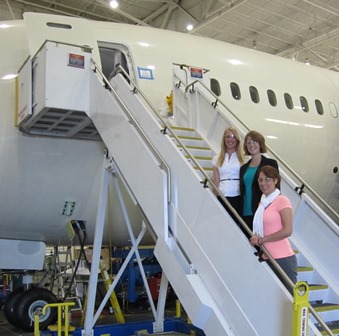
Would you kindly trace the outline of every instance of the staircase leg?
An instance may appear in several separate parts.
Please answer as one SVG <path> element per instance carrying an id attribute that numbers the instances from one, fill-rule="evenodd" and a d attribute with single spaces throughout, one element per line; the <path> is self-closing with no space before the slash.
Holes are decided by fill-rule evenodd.
<path id="1" fill-rule="evenodd" d="M 168 280 L 164 272 L 163 271 L 161 278 L 160 290 L 159 292 L 157 310 L 157 314 L 154 327 L 154 332 L 163 332 L 163 325 L 165 308 L 168 290 Z"/>
<path id="2" fill-rule="evenodd" d="M 93 270 L 90 274 L 89 286 L 88 291 L 86 312 L 85 317 L 84 336 L 91 336 L 93 327 L 95 322 L 93 318 L 97 284 L 98 282 L 98 270 L 100 266 L 100 259 L 102 242 L 104 226 L 105 222 L 105 216 L 107 204 L 108 194 L 109 178 L 110 174 L 111 162 L 105 155 L 103 162 L 103 172 L 101 184 L 101 192 L 98 205 L 98 209 L 96 221 L 96 227 L 95 232 L 93 249 L 92 264 L 91 269 Z"/>
<path id="3" fill-rule="evenodd" d="M 137 248 L 139 243 L 136 240 L 134 236 L 132 228 L 128 215 L 127 211 L 122 195 L 118 180 L 115 174 L 113 174 L 113 179 L 114 185 L 116 189 L 120 205 L 124 215 L 124 217 L 127 227 L 132 245 L 135 249 L 135 254 L 138 265 L 140 272 L 145 288 L 150 305 L 154 318 L 156 318 L 156 314 L 157 316 L 156 310 L 148 284 L 146 275 L 143 266 L 139 252 Z"/>

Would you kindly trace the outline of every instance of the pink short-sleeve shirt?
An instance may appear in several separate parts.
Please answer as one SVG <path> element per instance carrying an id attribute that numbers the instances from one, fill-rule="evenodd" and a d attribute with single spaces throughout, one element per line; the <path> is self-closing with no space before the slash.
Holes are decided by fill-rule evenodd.
<path id="1" fill-rule="evenodd" d="M 269 235 L 282 229 L 282 223 L 280 215 L 280 210 L 287 208 L 292 208 L 291 204 L 288 198 L 284 196 L 280 195 L 265 209 L 263 217 L 264 231 L 264 236 Z M 288 257 L 294 255 L 294 252 L 287 237 L 279 241 L 263 243 L 265 247 L 272 256 L 275 259 Z"/>

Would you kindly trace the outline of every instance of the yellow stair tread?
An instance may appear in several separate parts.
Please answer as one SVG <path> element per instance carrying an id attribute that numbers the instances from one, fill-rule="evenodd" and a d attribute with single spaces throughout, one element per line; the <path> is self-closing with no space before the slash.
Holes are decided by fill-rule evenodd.
<path id="1" fill-rule="evenodd" d="M 311 284 L 310 284 L 309 285 L 309 289 L 311 290 L 315 290 L 328 289 L 328 285 Z"/>
<path id="2" fill-rule="evenodd" d="M 213 171 L 213 168 L 209 167 L 204 167 L 206 168 L 202 167 L 203 170 L 209 171 Z M 194 169 L 198 170 L 200 169 L 196 166 L 194 166 Z"/>
<path id="3" fill-rule="evenodd" d="M 190 136 L 178 135 L 180 136 L 176 136 L 180 139 L 195 140 L 199 140 L 199 141 L 203 140 L 203 138 L 195 136 Z"/>
<path id="4" fill-rule="evenodd" d="M 211 150 L 211 149 L 207 147 L 195 146 L 186 146 L 186 148 L 190 149 L 194 149 L 207 150 Z M 177 146 L 179 147 L 183 147 L 182 146 L 178 144 Z"/>
<path id="5" fill-rule="evenodd" d="M 334 329 L 330 328 L 330 330 L 331 330 L 333 334 L 338 334 L 339 332 L 339 328 L 337 327 L 333 328 Z M 323 331 L 322 330 L 321 335 L 327 335 L 329 334 L 325 331 Z"/>
<path id="6" fill-rule="evenodd" d="M 339 310 L 339 304 L 324 304 L 318 307 L 314 307 L 315 311 L 318 312 L 325 312 L 335 310 Z"/>
<path id="7" fill-rule="evenodd" d="M 309 266 L 301 266 L 297 268 L 298 273 L 299 272 L 303 272 L 312 271 L 314 270 L 313 267 Z"/>
<path id="8" fill-rule="evenodd" d="M 212 160 L 212 159 L 211 157 L 197 156 L 193 156 L 195 159 L 200 160 Z M 189 159 L 191 158 L 187 155 L 184 156 L 188 159 Z"/>
<path id="9" fill-rule="evenodd" d="M 191 131 L 195 131 L 195 129 L 186 127 L 174 126 L 169 127 L 172 129 L 179 130 Z"/>

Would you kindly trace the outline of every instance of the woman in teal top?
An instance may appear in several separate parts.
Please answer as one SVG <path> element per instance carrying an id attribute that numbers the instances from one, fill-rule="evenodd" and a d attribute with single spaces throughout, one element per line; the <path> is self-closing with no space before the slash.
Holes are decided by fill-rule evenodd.
<path id="1" fill-rule="evenodd" d="M 266 153 L 267 149 L 263 135 L 255 131 L 251 131 L 245 136 L 244 145 L 245 154 L 251 156 L 251 159 L 240 168 L 240 189 L 242 210 L 241 211 L 241 216 L 252 232 L 253 230 L 253 218 L 259 204 L 262 193 L 259 187 L 258 181 L 259 169 L 260 168 L 267 165 L 272 166 L 278 169 L 278 165 L 276 160 L 267 158 L 261 154 Z"/>

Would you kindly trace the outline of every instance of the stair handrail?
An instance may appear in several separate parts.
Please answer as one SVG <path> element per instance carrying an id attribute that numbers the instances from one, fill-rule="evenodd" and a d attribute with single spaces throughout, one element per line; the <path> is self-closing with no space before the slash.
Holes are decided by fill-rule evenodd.
<path id="1" fill-rule="evenodd" d="M 208 187 L 207 182 L 214 188 L 220 192 L 219 196 L 226 204 L 242 226 L 247 233 L 252 237 L 253 233 L 237 212 L 231 205 L 198 162 L 179 138 L 172 130 L 170 126 L 164 119 L 156 110 L 153 105 L 139 87 L 125 70 L 120 64 L 116 69 L 116 73 L 121 72 L 124 77 L 133 85 L 132 93 L 139 93 L 140 95 L 149 106 L 153 112 L 165 126 L 163 133 L 166 134 L 166 131 L 169 131 L 173 137 L 174 137 L 181 147 L 194 163 L 205 178 L 204 182 L 203 180 L 204 187 Z M 293 283 L 280 266 L 270 254 L 265 247 L 261 243 L 260 247 L 262 251 L 268 258 L 274 267 L 282 277 L 292 292 L 294 285 Z M 310 311 L 315 318 L 323 328 L 330 336 L 335 336 L 328 327 L 322 320 L 312 307 L 310 307 Z M 101 75 L 105 83 L 115 92 L 113 88 L 101 71 L 97 66 L 93 59 L 92 62 Z M 125 106 L 118 95 L 117 96 L 121 103 Z M 131 116 L 132 119 L 136 122 L 133 116 Z M 126 108 L 127 112 L 128 110 L 127 106 Z"/>
<path id="2" fill-rule="evenodd" d="M 336 219 L 335 223 L 339 226 L 339 216 L 317 192 L 306 182 L 272 149 L 266 144 L 268 151 L 276 157 L 284 166 L 301 184 L 301 186 L 296 188 L 296 191 L 304 192 L 302 190 L 306 187 L 327 211 Z M 194 92 L 194 85 L 199 84 L 205 88 L 215 99 L 215 102 L 211 104 L 215 109 L 218 103 L 219 103 L 249 132 L 250 130 L 236 115 L 207 85 L 198 79 L 194 81 L 189 84 L 185 84 L 182 80 L 178 75 L 174 73 L 174 77 L 185 87 L 186 94 L 192 87 L 192 92 Z"/>
<path id="3" fill-rule="evenodd" d="M 167 163 L 163 157 L 153 144 L 152 142 L 137 121 L 124 103 L 119 96 L 116 91 L 112 86 L 103 73 L 94 60 L 91 57 L 91 62 L 93 66 L 93 72 L 99 73 L 104 83 L 105 87 L 108 87 L 111 93 L 113 92 L 116 98 L 119 103 L 123 108 L 125 112 L 133 123 L 133 124 L 138 130 L 143 139 L 147 142 L 149 148 L 152 152 L 159 160 L 165 168 L 167 172 L 167 186 L 168 184 L 167 193 L 167 202 L 169 203 L 171 199 L 171 193 L 170 189 L 171 181 L 171 173 L 170 168 Z M 130 81 L 134 83 L 128 74 L 124 71 L 125 75 L 127 76 Z M 123 68 L 120 69 L 124 70 Z"/>
<path id="4" fill-rule="evenodd" d="M 196 165 L 198 170 L 203 174 L 206 180 L 204 184 L 207 184 L 207 181 L 211 183 L 212 182 L 209 177 L 201 166 L 195 158 L 190 152 L 184 144 L 171 128 L 171 126 L 161 115 L 156 109 L 147 97 L 136 83 L 121 65 L 119 65 L 114 72 L 118 73 L 122 73 L 123 77 L 125 77 L 133 87 L 133 93 L 139 93 L 143 99 L 151 109 L 153 113 L 157 116 L 164 128 L 160 131 L 164 134 L 170 133 L 171 137 L 173 137 L 181 147 L 186 154 L 192 161 Z M 105 83 L 111 87 L 111 85 L 103 75 Z M 94 64 L 96 62 L 92 61 Z M 97 70 L 101 72 L 100 69 Z M 132 117 L 134 120 L 133 116 Z"/>
<path id="5" fill-rule="evenodd" d="M 204 187 L 208 187 L 207 182 L 214 188 L 220 192 L 220 196 L 240 223 L 245 231 L 251 236 L 253 235 L 252 231 L 251 231 L 235 209 L 231 205 L 228 201 L 223 195 L 215 184 L 191 153 L 185 145 L 180 139 L 172 130 L 170 126 L 156 110 L 152 104 L 138 86 L 132 79 L 122 66 L 118 66 L 117 69 L 122 72 L 125 77 L 133 84 L 133 91 L 139 93 L 155 114 L 165 126 L 165 133 L 167 129 L 176 140 L 181 147 L 184 151 L 194 163 L 205 179 L 200 183 L 204 183 Z M 290 282 L 290 287 L 293 288 L 293 284 L 284 272 L 265 248 L 266 247 L 262 246 L 262 250 L 267 254 L 271 262 L 275 265 L 278 270 L 280 269 L 281 276 L 285 279 L 286 277 L 286 282 Z"/>

